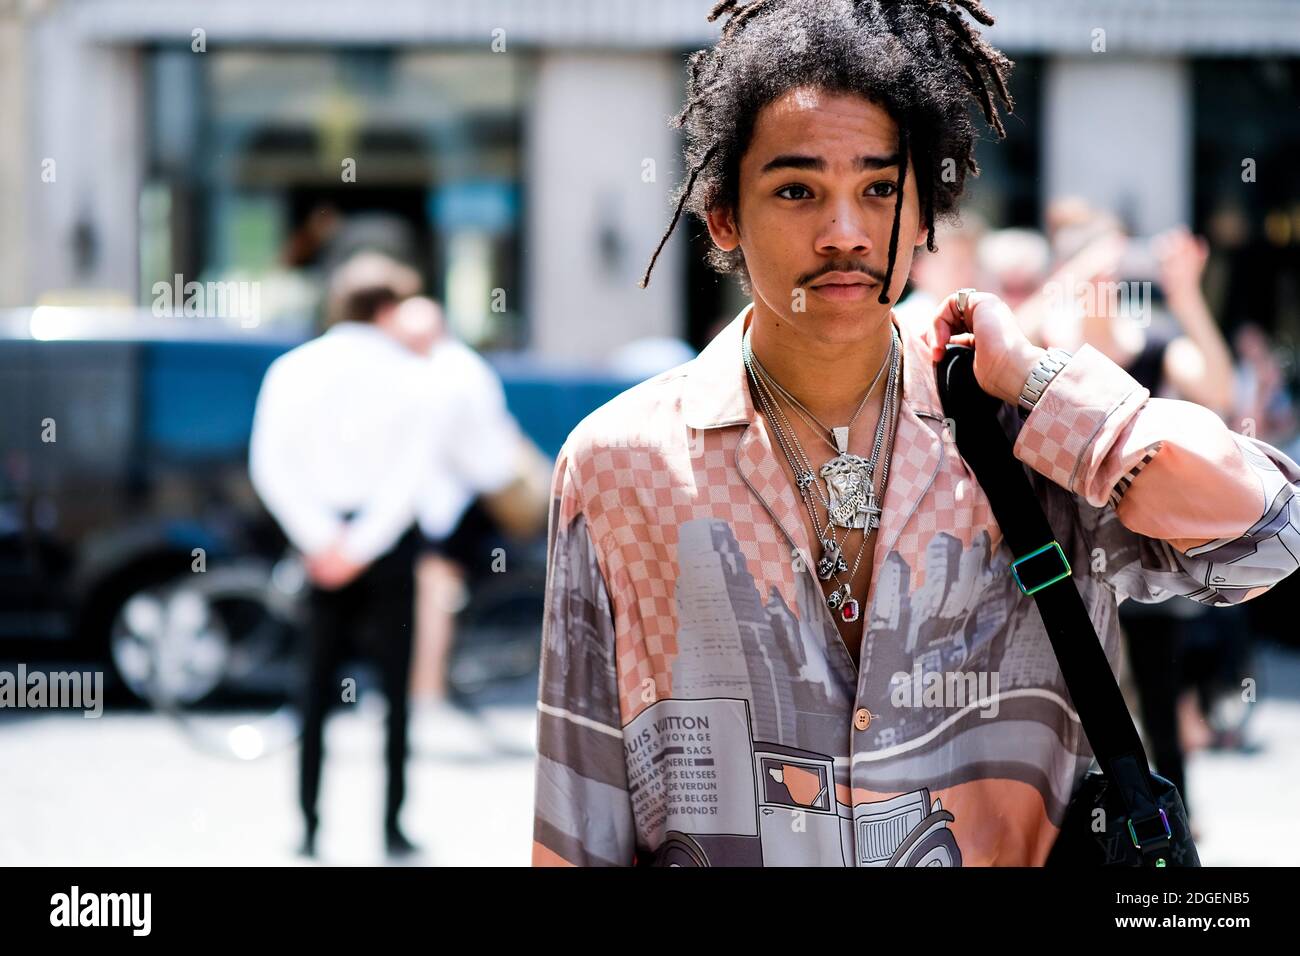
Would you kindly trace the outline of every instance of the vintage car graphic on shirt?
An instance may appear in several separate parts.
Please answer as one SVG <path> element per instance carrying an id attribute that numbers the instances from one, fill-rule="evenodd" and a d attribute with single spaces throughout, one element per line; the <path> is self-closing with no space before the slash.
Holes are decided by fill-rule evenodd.
<path id="1" fill-rule="evenodd" d="M 836 796 L 834 760 L 829 756 L 778 744 L 752 740 L 749 707 L 745 700 L 715 698 L 700 700 L 664 700 L 647 708 L 623 730 L 629 770 L 628 789 L 637 818 L 665 835 L 654 856 L 656 866 L 842 865 L 847 866 L 961 866 L 961 853 L 949 824 L 954 818 L 924 788 L 881 801 L 847 806 Z"/>
<path id="2" fill-rule="evenodd" d="M 766 602 L 730 525 L 714 518 L 683 522 L 678 528 L 677 639 L 670 666 L 672 700 L 732 699 L 747 702 L 745 719 L 736 718 L 728 739 L 746 755 L 746 766 L 726 770 L 741 777 L 758 805 L 769 806 L 766 771 L 784 768 L 758 765 L 760 752 L 801 755 L 811 765 L 823 761 L 832 784 L 827 795 L 862 790 L 889 798 L 836 811 L 863 823 L 856 841 L 840 837 L 841 855 L 832 855 L 829 837 L 818 842 L 801 835 L 780 852 L 784 861 L 843 859 L 847 865 L 888 865 L 898 847 L 934 813 L 956 811 L 930 799 L 931 793 L 987 778 L 1017 780 L 1038 790 L 1049 819 L 1060 820 L 1076 775 L 1088 759 L 1085 740 L 1032 604 L 1015 603 L 1004 550 L 994 550 L 987 529 L 975 531 L 967 548 L 954 536 L 938 532 L 926 550 L 924 564 L 913 570 L 895 551 L 883 563 L 863 640 L 860 678 L 827 614 L 817 614 L 819 595 L 809 574 L 796 574 L 794 608 L 788 606 L 778 587 L 767 587 Z M 922 673 L 956 671 L 994 674 L 997 694 L 959 707 L 894 707 L 888 703 L 902 673 L 919 682 Z M 881 715 L 868 732 L 852 738 L 846 720 L 860 701 Z M 636 812 L 653 846 L 670 831 L 699 832 L 685 823 L 665 824 Z M 816 826 L 815 807 L 801 805 L 801 825 Z M 1049 755 L 1063 744 L 1075 758 L 1053 762 Z M 953 865 L 962 857 L 954 839 L 949 855 Z M 629 775 L 636 771 L 635 753 L 628 753 Z M 781 840 L 791 831 L 786 819 Z"/>

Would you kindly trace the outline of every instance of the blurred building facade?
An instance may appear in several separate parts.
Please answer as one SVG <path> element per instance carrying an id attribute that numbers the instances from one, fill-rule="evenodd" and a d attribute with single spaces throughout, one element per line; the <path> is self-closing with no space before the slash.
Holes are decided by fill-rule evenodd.
<path id="1" fill-rule="evenodd" d="M 677 335 L 700 344 L 710 326 L 739 308 L 738 292 L 698 262 L 704 231 L 692 222 L 674 236 L 647 291 L 635 285 L 671 214 L 670 195 L 683 176 L 676 133 L 667 124 L 683 100 L 683 54 L 713 40 L 707 0 L 324 0 L 169 0 L 0 0 L 0 307 L 82 299 L 149 305 L 172 279 L 258 282 L 265 320 L 311 323 L 340 226 L 364 211 L 395 223 L 457 330 L 473 344 L 526 350 L 559 360 L 597 362 L 630 339 Z M 995 224 L 1038 226 L 1049 198 L 1074 193 L 1116 211 L 1139 236 L 1183 221 L 1210 235 L 1223 266 L 1208 277 L 1221 322 L 1255 321 L 1292 338 L 1300 328 L 1300 185 L 1289 172 L 1300 147 L 1300 5 L 1292 0 L 985 0 L 998 20 L 989 37 L 1016 61 L 1017 112 L 1004 145 L 983 144 L 969 203 Z"/>

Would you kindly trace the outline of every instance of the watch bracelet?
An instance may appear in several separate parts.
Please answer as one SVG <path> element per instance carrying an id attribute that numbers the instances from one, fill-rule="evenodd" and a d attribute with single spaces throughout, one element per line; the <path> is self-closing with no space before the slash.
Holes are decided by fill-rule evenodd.
<path id="1" fill-rule="evenodd" d="M 1019 396 L 1018 407 L 1027 412 L 1031 412 L 1056 375 L 1061 371 L 1072 357 L 1072 353 L 1060 348 L 1049 348 L 1031 370 Z M 1042 375 L 1042 384 L 1035 392 L 1033 388 L 1035 377 Z"/>

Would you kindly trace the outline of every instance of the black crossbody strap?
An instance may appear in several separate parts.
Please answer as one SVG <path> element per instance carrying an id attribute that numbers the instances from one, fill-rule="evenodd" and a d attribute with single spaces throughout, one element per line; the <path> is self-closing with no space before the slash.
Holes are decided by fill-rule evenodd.
<path id="1" fill-rule="evenodd" d="M 938 367 L 938 383 L 945 416 L 953 421 L 953 436 L 960 454 L 974 472 L 1014 558 L 1022 590 L 1032 592 L 1071 698 L 1091 747 L 1108 779 L 1120 790 L 1131 814 L 1145 816 L 1155 810 L 1146 754 L 1103 649 L 1072 576 L 1052 580 L 1069 568 L 1055 541 L 1055 535 L 996 415 L 1002 402 L 979 389 L 973 370 L 974 351 L 964 346 L 950 346 Z"/>

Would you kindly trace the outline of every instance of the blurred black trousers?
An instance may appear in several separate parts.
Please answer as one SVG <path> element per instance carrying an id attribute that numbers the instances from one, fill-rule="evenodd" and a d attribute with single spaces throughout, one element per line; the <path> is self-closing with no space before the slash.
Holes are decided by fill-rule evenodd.
<path id="1" fill-rule="evenodd" d="M 1185 762 L 1178 729 L 1177 700 L 1184 683 L 1184 660 L 1187 620 L 1170 614 L 1143 609 L 1144 613 L 1137 615 L 1125 609 L 1130 602 L 1126 602 L 1118 609 L 1125 631 L 1128 661 L 1138 692 L 1140 716 L 1148 747 L 1148 757 L 1155 771 L 1177 787 L 1189 813 L 1190 807 L 1185 782 Z"/>
<path id="2" fill-rule="evenodd" d="M 357 675 L 340 673 L 341 665 L 350 658 L 349 652 L 361 652 L 377 665 L 388 706 L 386 754 L 387 772 L 385 827 L 395 827 L 405 791 L 409 680 L 412 650 L 415 589 L 415 561 L 421 539 L 414 524 L 391 550 L 374 561 L 362 574 L 344 587 L 330 591 L 309 585 L 307 628 L 305 632 L 306 680 L 302 695 L 303 731 L 300 766 L 300 802 L 307 827 L 315 831 L 318 820 L 317 807 L 322 765 L 324 721 L 331 707 L 343 699 L 343 678 Z"/>

